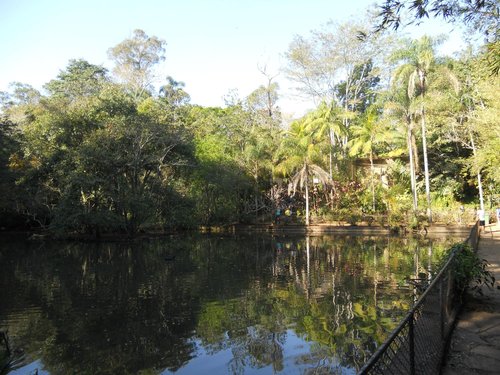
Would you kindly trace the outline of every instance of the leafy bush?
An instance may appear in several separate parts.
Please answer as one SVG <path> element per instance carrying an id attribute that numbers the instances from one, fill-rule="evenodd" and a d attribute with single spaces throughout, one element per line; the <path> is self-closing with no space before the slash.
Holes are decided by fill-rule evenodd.
<path id="1" fill-rule="evenodd" d="M 460 291 L 463 291 L 467 288 L 476 292 L 482 294 L 481 287 L 486 286 L 492 288 L 495 282 L 495 278 L 490 271 L 487 270 L 488 262 L 484 259 L 480 259 L 475 251 L 469 245 L 462 243 L 452 245 L 451 252 L 456 252 L 454 270 L 455 281 Z"/>

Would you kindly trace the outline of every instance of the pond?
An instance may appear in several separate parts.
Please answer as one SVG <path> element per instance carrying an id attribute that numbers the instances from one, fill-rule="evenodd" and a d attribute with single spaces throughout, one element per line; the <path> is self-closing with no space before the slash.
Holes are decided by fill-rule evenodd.
<path id="1" fill-rule="evenodd" d="M 439 240 L 391 237 L 327 236 L 305 237 L 185 235 L 123 243 L 91 243 L 43 242 L 0 239 L 0 331 L 7 331 L 12 351 L 9 373 L 68 374 L 267 374 L 273 373 L 294 374 L 354 374 L 395 327 L 418 296 L 409 279 L 429 279 L 436 261 L 453 240 Z"/>

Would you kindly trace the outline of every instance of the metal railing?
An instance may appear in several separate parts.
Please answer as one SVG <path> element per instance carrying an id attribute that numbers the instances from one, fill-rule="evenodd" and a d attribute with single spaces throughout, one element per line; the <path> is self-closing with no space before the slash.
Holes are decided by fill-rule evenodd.
<path id="1" fill-rule="evenodd" d="M 454 279 L 454 270 L 456 262 L 456 251 L 454 251 L 431 283 L 400 324 L 377 350 L 366 364 L 359 371 L 358 375 L 373 374 L 426 374 L 439 374 L 449 337 L 452 331 L 454 322 L 461 306 L 461 297 L 456 287 Z M 479 222 L 472 229 L 466 242 L 476 251 L 479 238 Z"/>

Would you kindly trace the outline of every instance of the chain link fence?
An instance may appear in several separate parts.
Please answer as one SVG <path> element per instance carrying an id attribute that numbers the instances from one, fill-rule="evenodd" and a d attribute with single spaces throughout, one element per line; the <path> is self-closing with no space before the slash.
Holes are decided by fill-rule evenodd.
<path id="1" fill-rule="evenodd" d="M 453 252 L 432 282 L 409 312 L 405 318 L 359 372 L 358 375 L 371 374 L 418 374 L 427 375 L 440 373 L 443 358 L 448 340 L 452 331 L 454 322 L 461 306 L 461 300 L 454 281 L 454 271 L 456 260 L 456 252 Z M 466 242 L 476 251 L 479 238 L 479 222 L 472 229 Z"/>

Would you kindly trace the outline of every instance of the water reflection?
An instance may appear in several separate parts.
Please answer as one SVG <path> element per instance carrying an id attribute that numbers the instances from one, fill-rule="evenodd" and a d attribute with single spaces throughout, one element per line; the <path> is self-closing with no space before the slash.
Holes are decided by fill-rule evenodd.
<path id="1" fill-rule="evenodd" d="M 434 261 L 445 245 L 428 240 L 421 242 L 414 239 L 321 236 L 308 238 L 190 236 L 131 243 L 84 244 L 59 242 L 38 244 L 19 241 L 4 241 L 0 248 L 0 330 L 8 330 L 13 346 L 23 350 L 23 365 L 37 361 L 40 374 L 101 374 L 172 373 L 189 374 L 212 373 L 355 373 L 394 327 L 416 296 L 408 285 L 407 278 L 428 278 Z"/>

